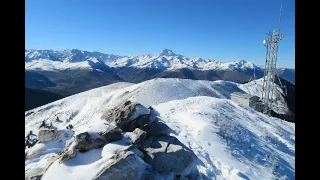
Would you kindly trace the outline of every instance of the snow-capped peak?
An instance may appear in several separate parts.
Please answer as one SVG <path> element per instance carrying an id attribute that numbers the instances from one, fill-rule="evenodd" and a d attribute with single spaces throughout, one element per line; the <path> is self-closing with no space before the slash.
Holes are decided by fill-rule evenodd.
<path id="1" fill-rule="evenodd" d="M 229 67 L 227 68 L 232 70 L 235 69 L 249 69 L 247 68 L 252 69 L 258 67 L 253 64 L 253 63 L 245 61 L 246 60 L 237 60 L 235 61 L 234 61 L 230 63 L 223 63 L 227 66 Z"/>
<path id="2" fill-rule="evenodd" d="M 172 50 L 168 49 L 164 49 L 160 52 L 159 56 L 177 56 L 177 54 L 175 54 Z"/>
<path id="3" fill-rule="evenodd" d="M 232 62 L 235 62 L 233 63 L 240 64 L 244 64 L 248 62 L 244 60 L 237 60 Z"/>

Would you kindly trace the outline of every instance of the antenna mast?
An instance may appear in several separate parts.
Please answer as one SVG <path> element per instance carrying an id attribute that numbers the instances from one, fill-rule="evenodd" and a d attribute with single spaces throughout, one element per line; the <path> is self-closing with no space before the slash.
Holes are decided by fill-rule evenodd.
<path id="1" fill-rule="evenodd" d="M 268 39 L 263 41 L 264 44 L 267 50 L 266 54 L 266 58 L 264 74 L 263 88 L 262 97 L 263 109 L 263 113 L 266 114 L 270 115 L 273 105 L 273 101 L 275 90 L 275 76 L 277 75 L 276 68 L 277 57 L 278 49 L 278 45 L 279 41 L 283 39 L 285 35 L 280 33 L 280 27 L 282 10 L 282 6 L 281 4 L 280 10 L 279 25 L 279 29 L 277 30 L 274 29 L 271 33 L 270 31 L 266 34 L 268 35 Z"/>

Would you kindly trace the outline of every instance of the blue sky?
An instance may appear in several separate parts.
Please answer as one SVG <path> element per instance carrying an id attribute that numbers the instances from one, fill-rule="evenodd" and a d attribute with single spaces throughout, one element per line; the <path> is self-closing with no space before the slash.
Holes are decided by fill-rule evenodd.
<path id="1" fill-rule="evenodd" d="M 286 38 L 279 43 L 278 66 L 283 67 L 294 68 L 295 53 L 294 0 L 170 0 L 40 0 L 26 0 L 26 36 L 25 43 L 27 49 L 51 49 L 55 50 L 70 49 L 77 49 L 122 55 L 157 54 L 164 48 L 171 49 L 176 53 L 191 57 L 198 57 L 226 62 L 242 59 L 260 65 L 264 64 L 266 50 L 262 42 L 267 37 L 266 32 L 278 28 L 278 23 L 280 4 L 283 4 L 281 31 L 286 34 Z"/>

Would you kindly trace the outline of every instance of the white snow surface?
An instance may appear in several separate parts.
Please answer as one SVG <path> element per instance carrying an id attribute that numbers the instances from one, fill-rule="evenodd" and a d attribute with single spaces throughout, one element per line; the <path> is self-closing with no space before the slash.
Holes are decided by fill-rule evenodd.
<path id="1" fill-rule="evenodd" d="M 294 179 L 295 157 L 294 131 L 295 129 L 294 124 L 285 122 L 275 118 L 268 117 L 249 108 L 242 107 L 231 101 L 226 99 L 220 99 L 212 97 L 199 96 L 197 97 L 192 97 L 181 100 L 172 101 L 154 106 L 160 115 L 160 119 L 163 121 L 176 132 L 175 136 L 182 142 L 195 152 L 197 156 L 201 161 L 199 164 L 199 170 L 210 178 L 223 179 L 273 179 L 277 178 Z"/>
<path id="2" fill-rule="evenodd" d="M 236 83 L 224 81 L 210 81 L 179 79 L 163 79 L 159 78 L 137 84 L 127 83 L 117 83 L 91 90 L 68 97 L 25 112 L 25 119 L 26 135 L 31 130 L 37 135 L 39 126 L 44 119 L 48 123 L 52 122 L 57 129 L 66 129 L 67 124 L 72 124 L 76 135 L 83 132 L 100 132 L 109 125 L 100 117 L 104 111 L 111 109 L 119 102 L 129 100 L 136 101 L 147 107 L 151 105 L 156 111 L 155 115 L 175 132 L 171 134 L 176 137 L 196 154 L 199 159 L 197 165 L 198 170 L 203 173 L 210 179 L 295 179 L 295 124 L 291 123 L 259 113 L 250 108 L 240 106 L 230 100 L 230 94 L 235 91 L 244 93 L 243 86 Z M 49 168 L 42 179 L 92 179 L 106 164 L 111 163 L 110 158 L 113 154 L 126 148 L 128 140 L 134 135 L 130 133 L 123 133 L 124 137 L 122 140 L 110 143 L 99 149 L 92 149 L 85 153 L 79 153 L 75 158 L 60 164 L 56 161 Z M 55 151 L 48 151 L 44 145 L 36 145 L 26 151 L 35 151 L 43 148 L 46 154 L 26 161 L 26 169 L 43 167 L 48 164 L 49 157 L 59 153 Z M 61 140 L 60 144 L 66 144 L 67 138 Z M 146 113 L 142 108 L 138 111 L 142 114 Z M 59 122 L 53 121 L 59 116 Z"/>

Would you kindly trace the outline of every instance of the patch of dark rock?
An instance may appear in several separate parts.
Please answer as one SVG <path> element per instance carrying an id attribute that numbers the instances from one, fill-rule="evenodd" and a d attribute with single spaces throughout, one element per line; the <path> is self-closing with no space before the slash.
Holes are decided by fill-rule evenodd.
<path id="1" fill-rule="evenodd" d="M 132 121 L 122 128 L 125 132 L 131 132 L 136 128 L 141 128 L 145 125 L 149 123 L 150 119 L 149 121 L 149 114 L 145 115 L 141 115 Z"/>
<path id="2" fill-rule="evenodd" d="M 147 139 L 143 146 L 145 152 L 144 161 L 151 165 L 154 170 L 162 174 L 163 173 L 165 174 L 170 173 L 181 174 L 196 158 L 195 154 L 183 144 L 176 138 L 172 136 L 164 135 L 166 136 L 160 136 Z"/>
<path id="3" fill-rule="evenodd" d="M 85 133 L 81 133 L 75 136 L 75 149 L 79 151 L 80 152 L 85 152 L 89 150 L 89 149 L 96 148 L 101 148 L 104 144 L 104 139 L 97 134 L 94 136 L 91 135 L 87 132 L 83 132 Z"/>
<path id="4" fill-rule="evenodd" d="M 165 123 L 157 121 L 155 121 L 150 124 L 143 127 L 141 129 L 147 132 L 147 136 L 150 137 L 150 136 L 154 136 L 169 135 L 170 133 L 174 133 L 172 129 L 165 124 Z"/>
<path id="5" fill-rule="evenodd" d="M 114 162 L 110 165 L 104 168 L 103 169 L 94 179 L 97 180 L 104 180 L 115 179 L 119 180 L 138 179 L 142 179 L 144 173 L 140 173 L 147 169 L 151 169 L 150 165 L 146 163 L 138 156 L 133 152 L 131 151 L 123 151 L 111 158 L 114 159 Z"/>
<path id="6" fill-rule="evenodd" d="M 123 139 L 122 138 L 122 130 L 119 128 L 115 126 L 111 125 L 106 129 L 106 130 L 100 133 L 99 134 L 103 137 L 104 137 L 106 141 L 111 142 L 119 140 Z"/>
<path id="7" fill-rule="evenodd" d="M 103 113 L 102 118 L 103 119 L 104 119 L 110 123 L 115 123 L 117 127 L 121 128 L 124 132 L 131 132 L 137 127 L 141 127 L 149 122 L 149 114 L 146 114 L 137 116 L 136 111 L 137 106 L 144 108 L 146 108 L 139 103 L 131 102 L 132 101 L 127 101 L 121 104 L 120 104 L 114 108 Z"/>

